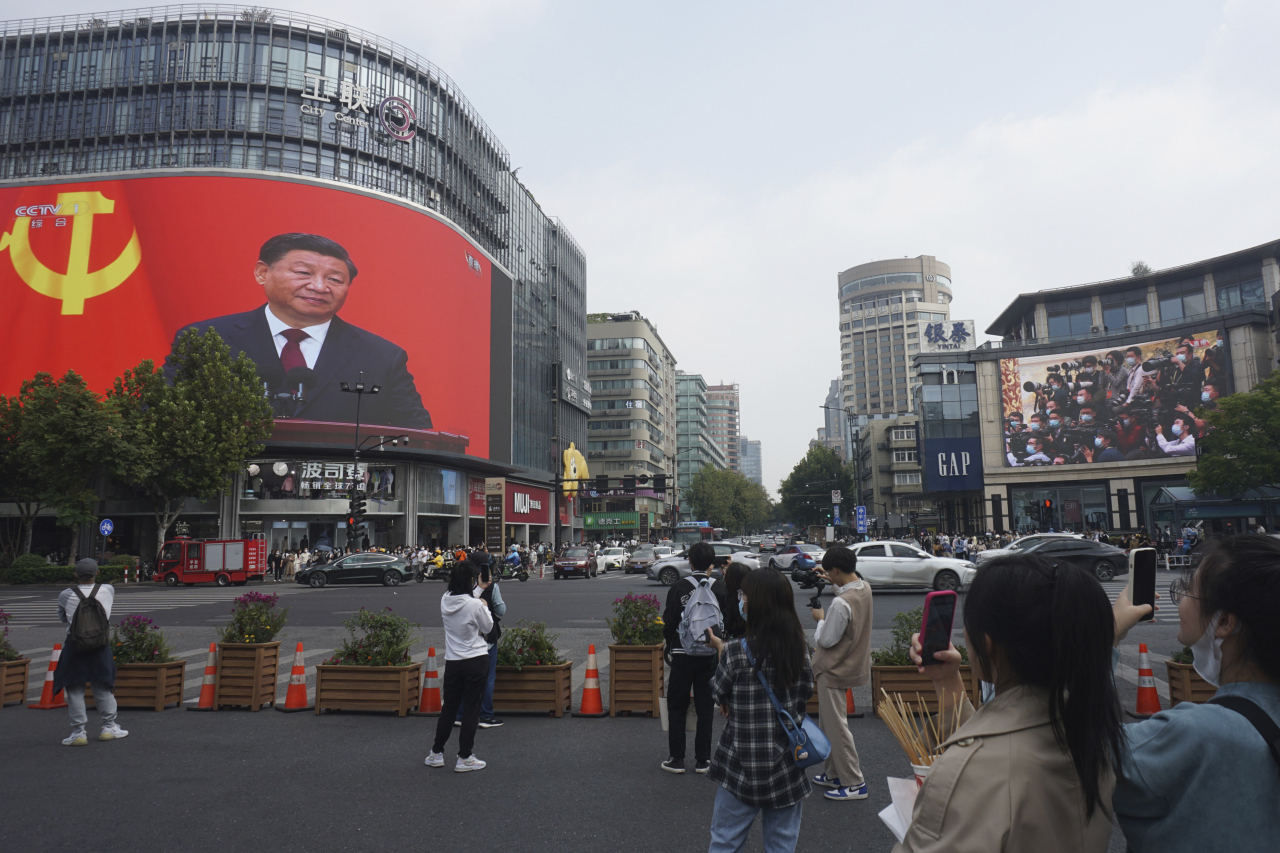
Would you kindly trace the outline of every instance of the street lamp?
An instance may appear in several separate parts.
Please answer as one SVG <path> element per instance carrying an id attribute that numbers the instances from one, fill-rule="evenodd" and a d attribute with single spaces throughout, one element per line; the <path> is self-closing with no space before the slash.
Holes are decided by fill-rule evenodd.
<path id="1" fill-rule="evenodd" d="M 353 444 L 353 484 L 348 497 L 353 500 L 358 489 L 354 479 L 359 477 L 359 461 L 361 449 L 369 450 L 388 445 L 395 446 L 400 443 L 408 446 L 409 440 L 408 435 L 401 435 L 388 438 L 383 438 L 375 444 L 370 445 L 366 448 L 360 438 L 360 415 L 361 401 L 364 394 L 378 394 L 382 387 L 378 384 L 372 384 L 367 387 L 363 379 L 363 372 L 359 372 L 359 378 L 355 383 L 341 382 L 339 386 L 341 392 L 353 393 L 357 395 L 355 426 L 355 436 Z M 366 441 L 380 437 L 370 436 Z"/>

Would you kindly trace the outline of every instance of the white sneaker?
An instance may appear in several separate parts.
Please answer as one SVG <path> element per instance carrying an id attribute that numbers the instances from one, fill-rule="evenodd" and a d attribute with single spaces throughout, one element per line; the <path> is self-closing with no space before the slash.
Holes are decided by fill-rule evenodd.
<path id="1" fill-rule="evenodd" d="M 88 744 L 87 733 L 83 730 L 79 730 L 74 732 L 69 736 L 61 741 L 62 745 L 73 746 L 83 746 Z"/>
<path id="2" fill-rule="evenodd" d="M 444 767 L 444 757 L 442 753 L 430 752 L 424 762 L 426 766 L 433 767 Z"/>
<path id="3" fill-rule="evenodd" d="M 101 741 L 106 741 L 123 738 L 128 736 L 129 732 L 125 730 L 116 722 L 113 722 L 104 726 L 98 738 Z"/>
<path id="4" fill-rule="evenodd" d="M 475 770 L 480 770 L 486 768 L 486 762 L 481 760 L 473 754 L 465 759 L 459 758 L 455 766 L 455 772 L 467 772 Z"/>

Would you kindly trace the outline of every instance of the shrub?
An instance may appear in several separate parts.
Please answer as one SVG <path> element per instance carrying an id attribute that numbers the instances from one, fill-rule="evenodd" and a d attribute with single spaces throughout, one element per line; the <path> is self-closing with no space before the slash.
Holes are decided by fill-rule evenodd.
<path id="1" fill-rule="evenodd" d="M 0 626 L 4 626 L 0 633 L 0 661 L 15 661 L 21 659 L 21 656 L 8 640 L 8 636 L 10 629 L 6 626 L 10 620 L 10 614 L 0 610 Z"/>
<path id="2" fill-rule="evenodd" d="M 39 566 L 26 566 L 12 565 L 5 573 L 5 580 L 11 584 L 73 583 L 75 579 L 74 566 L 50 566 L 41 559 Z"/>
<path id="3" fill-rule="evenodd" d="M 9 568 L 36 569 L 47 567 L 49 565 L 46 558 L 37 554 L 24 554 L 15 558 Z"/>
<path id="4" fill-rule="evenodd" d="M 223 643 L 270 643 L 283 628 L 286 622 L 288 608 L 276 609 L 279 595 L 250 592 L 234 599 L 231 621 L 219 629 L 219 640 Z"/>
<path id="5" fill-rule="evenodd" d="M 112 632 L 111 645 L 115 664 L 136 663 L 164 663 L 172 660 L 167 642 L 158 625 L 150 619 L 137 615 L 131 615 L 123 618 Z"/>
<path id="6" fill-rule="evenodd" d="M 343 642 L 331 658 L 325 661 L 325 665 L 380 666 L 394 666 L 405 665 L 411 662 L 409 650 L 420 638 L 410 635 L 413 629 L 419 627 L 404 617 L 394 614 L 389 607 L 381 612 L 371 612 L 363 608 L 343 623 L 352 637 Z"/>
<path id="7" fill-rule="evenodd" d="M 545 623 L 520 620 L 515 628 L 505 629 L 498 643 L 498 666 L 513 666 L 519 671 L 525 666 L 557 665 L 564 662 L 554 644 L 559 634 L 548 635 Z"/>
<path id="8" fill-rule="evenodd" d="M 1185 664 L 1192 664 L 1194 661 L 1194 656 L 1192 650 L 1188 647 L 1184 646 L 1181 650 L 1170 656 L 1169 660 L 1176 663 Z"/>
<path id="9" fill-rule="evenodd" d="M 870 656 L 874 666 L 914 666 L 909 655 L 912 635 L 920 631 L 923 618 L 923 604 L 910 611 L 900 612 L 894 616 L 891 631 L 892 640 L 889 648 L 872 650 Z M 961 653 L 962 664 L 969 664 L 969 657 L 965 645 L 956 645 L 957 650 Z"/>
<path id="10" fill-rule="evenodd" d="M 657 645 L 663 641 L 663 622 L 660 616 L 660 602 L 654 595 L 628 593 L 625 597 L 617 599 L 612 604 L 614 618 L 608 621 L 615 643 L 621 645 Z"/>

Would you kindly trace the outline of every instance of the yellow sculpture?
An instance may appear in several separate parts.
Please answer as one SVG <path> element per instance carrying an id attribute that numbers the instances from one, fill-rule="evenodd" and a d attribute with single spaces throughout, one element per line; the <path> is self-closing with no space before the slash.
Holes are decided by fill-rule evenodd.
<path id="1" fill-rule="evenodd" d="M 579 490 L 579 481 L 586 480 L 590 477 L 586 460 L 582 453 L 577 449 L 572 441 L 568 448 L 563 453 L 563 460 L 564 464 L 562 490 L 565 495 L 571 497 L 575 496 Z"/>
<path id="2" fill-rule="evenodd" d="M 114 213 L 115 202 L 98 192 L 70 192 L 57 194 L 58 216 L 71 218 L 72 234 L 66 273 L 59 273 L 46 267 L 33 253 L 29 240 L 32 216 L 20 216 L 15 219 L 12 232 L 0 234 L 0 251 L 8 249 L 14 269 L 27 285 L 41 294 L 61 301 L 61 315 L 83 315 L 85 301 L 114 289 L 126 280 L 138 267 L 142 257 L 136 228 L 129 242 L 118 257 L 102 269 L 92 272 L 88 270 L 92 240 L 94 215 Z"/>

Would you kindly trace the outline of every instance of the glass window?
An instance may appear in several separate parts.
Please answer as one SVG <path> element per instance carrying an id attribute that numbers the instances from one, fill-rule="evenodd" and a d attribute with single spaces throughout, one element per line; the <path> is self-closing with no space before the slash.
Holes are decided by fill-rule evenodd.
<path id="1" fill-rule="evenodd" d="M 917 462 L 917 451 L 913 450 L 895 450 L 893 453 L 893 462 Z"/>
<path id="2" fill-rule="evenodd" d="M 1248 305 L 1262 303 L 1265 299 L 1260 266 L 1249 266 L 1213 274 L 1217 296 L 1217 307 L 1222 310 Z"/>
<path id="3" fill-rule="evenodd" d="M 1091 317 L 1091 297 L 1084 297 L 1050 304 L 1046 306 L 1050 337 L 1073 337 L 1089 334 L 1092 326 Z"/>
<path id="4" fill-rule="evenodd" d="M 886 550 L 886 546 L 881 544 L 867 545 L 857 551 L 858 558 L 881 557 L 887 556 Z"/>
<path id="5" fill-rule="evenodd" d="M 890 547 L 894 557 L 905 558 L 918 558 L 921 553 L 906 545 L 894 543 L 890 543 Z"/>
<path id="6" fill-rule="evenodd" d="M 894 475 L 895 485 L 917 485 L 921 483 L 921 473 L 898 473 Z"/>
<path id="7" fill-rule="evenodd" d="M 1207 310 L 1202 279 L 1190 279 L 1184 281 L 1167 283 L 1157 286 L 1161 322 L 1166 323 L 1205 314 Z"/>

